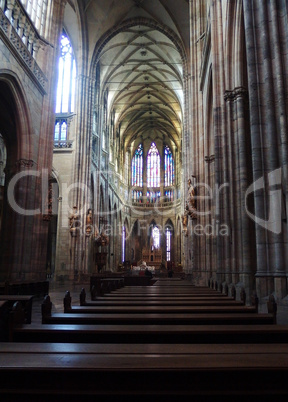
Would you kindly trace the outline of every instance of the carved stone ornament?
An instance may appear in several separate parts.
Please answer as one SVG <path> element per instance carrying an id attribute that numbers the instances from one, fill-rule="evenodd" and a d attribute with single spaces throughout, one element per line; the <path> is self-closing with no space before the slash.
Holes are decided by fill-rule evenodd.
<path id="1" fill-rule="evenodd" d="M 225 91 L 224 95 L 224 99 L 226 102 L 229 101 L 234 101 L 238 99 L 238 98 L 242 98 L 246 99 L 248 96 L 248 91 L 246 88 L 242 87 L 238 87 L 233 90 L 228 91 L 230 90 Z"/>
<path id="2" fill-rule="evenodd" d="M 20 170 L 20 169 L 24 168 L 26 169 L 31 168 L 35 166 L 35 162 L 32 160 L 23 159 L 19 159 L 16 163 L 16 167 Z"/>

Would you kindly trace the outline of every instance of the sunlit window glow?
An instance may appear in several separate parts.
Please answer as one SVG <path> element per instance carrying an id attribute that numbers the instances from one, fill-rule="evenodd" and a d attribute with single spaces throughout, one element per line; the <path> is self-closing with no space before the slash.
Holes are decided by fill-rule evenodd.
<path id="1" fill-rule="evenodd" d="M 153 248 L 158 249 L 160 248 L 160 231 L 158 227 L 156 226 L 154 226 L 152 230 L 153 244 Z"/>
<path id="2" fill-rule="evenodd" d="M 76 78 L 76 65 L 71 44 L 66 34 L 63 31 L 61 38 L 61 53 L 58 66 L 59 70 L 57 90 L 56 107 L 56 113 L 73 113 L 75 105 Z"/>
<path id="3" fill-rule="evenodd" d="M 165 163 L 164 167 L 165 171 L 165 186 L 173 186 L 174 184 L 175 178 L 175 174 L 174 161 L 172 153 L 169 147 L 167 146 L 165 146 L 164 154 L 165 158 Z"/>
<path id="4" fill-rule="evenodd" d="M 168 227 L 166 230 L 166 259 L 167 261 L 171 261 L 171 240 L 172 234 L 170 229 Z"/>
<path id="5" fill-rule="evenodd" d="M 140 144 L 135 152 L 134 156 L 132 160 L 132 167 L 131 165 L 132 171 L 132 186 L 141 187 L 143 186 L 143 146 L 144 145 Z"/>
<path id="6" fill-rule="evenodd" d="M 166 202 L 172 202 L 174 198 L 173 190 L 166 190 L 164 193 L 164 197 L 165 195 L 164 200 Z"/>
<path id="7" fill-rule="evenodd" d="M 151 191 L 147 191 L 147 203 L 157 203 L 155 202 L 160 201 L 161 192 L 159 191 L 155 192 Z"/>
<path id="8" fill-rule="evenodd" d="M 125 260 L 125 251 L 126 235 L 126 231 L 125 224 L 122 228 L 122 262 L 126 261 Z"/>
<path id="9" fill-rule="evenodd" d="M 147 156 L 147 187 L 152 188 L 156 187 L 160 187 L 160 156 L 159 152 L 155 143 L 153 142 L 151 145 L 150 149 Z"/>
<path id="10" fill-rule="evenodd" d="M 141 191 L 133 190 L 132 195 L 132 200 L 133 202 L 142 203 L 143 201 L 143 192 Z"/>

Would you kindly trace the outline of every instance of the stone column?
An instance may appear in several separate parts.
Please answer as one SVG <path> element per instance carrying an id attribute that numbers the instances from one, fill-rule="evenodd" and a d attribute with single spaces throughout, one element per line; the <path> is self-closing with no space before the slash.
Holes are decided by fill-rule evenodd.
<path id="1" fill-rule="evenodd" d="M 259 0 L 250 1 L 244 0 L 244 13 L 246 37 L 250 102 L 251 131 L 253 173 L 253 180 L 264 178 L 264 185 L 261 192 L 254 192 L 255 215 L 269 222 L 270 212 L 278 208 L 279 212 L 274 223 L 280 225 L 280 234 L 272 223 L 264 228 L 256 224 L 257 274 L 256 272 L 257 292 L 261 297 L 281 288 L 278 296 L 283 298 L 286 279 L 285 275 L 283 239 L 281 216 L 281 205 L 276 206 L 272 188 L 273 184 L 281 187 L 281 178 L 277 177 L 277 169 L 284 163 L 283 176 L 287 178 L 287 132 L 285 128 L 285 122 L 281 116 L 284 110 L 283 90 L 280 86 L 283 74 L 279 68 L 281 56 L 275 42 L 280 43 L 277 34 L 277 20 L 281 5 L 277 6 L 275 2 L 263 2 Z M 283 142 L 284 147 L 278 147 Z"/>
<path id="2" fill-rule="evenodd" d="M 249 178 L 248 171 L 250 163 L 248 159 L 250 145 L 248 140 L 249 133 L 246 122 L 249 117 L 245 111 L 248 100 L 248 92 L 244 87 L 239 87 L 231 91 L 226 91 L 226 99 L 229 113 L 233 122 L 233 131 L 231 128 L 231 134 L 234 138 L 233 145 L 233 150 L 231 146 L 231 158 L 235 158 L 233 165 L 235 170 L 234 183 L 232 183 L 234 190 L 231 196 L 231 203 L 234 209 L 234 219 L 233 223 L 234 233 L 234 240 L 237 244 L 233 251 L 237 254 L 236 266 L 238 275 L 233 277 L 235 281 L 239 280 L 239 289 L 244 286 L 248 299 L 252 293 L 254 273 L 252 267 L 251 243 L 253 242 L 251 235 L 251 222 L 247 214 L 245 200 L 245 194 L 249 184 Z"/>
<path id="3" fill-rule="evenodd" d="M 215 174 L 216 194 L 218 194 L 216 201 L 216 212 L 215 217 L 220 225 L 225 224 L 230 228 L 229 203 L 229 186 L 230 180 L 227 153 L 227 126 L 225 104 L 223 97 L 225 89 L 224 51 L 223 34 L 222 5 L 220 1 L 212 1 L 211 8 L 211 41 L 213 72 L 213 96 L 214 118 L 215 157 Z M 230 238 L 227 236 L 223 236 L 219 233 L 216 238 L 217 244 L 217 269 L 216 274 L 218 285 L 225 281 L 226 273 L 230 271 Z"/>
<path id="4" fill-rule="evenodd" d="M 251 138 L 252 160 L 253 178 L 254 182 L 263 175 L 262 164 L 262 148 L 261 123 L 259 109 L 260 109 L 257 64 L 258 55 L 254 29 L 254 1 L 248 0 L 243 0 L 244 11 L 245 31 L 247 54 L 248 82 L 249 84 L 250 111 L 250 124 Z M 264 276 L 267 271 L 266 240 L 266 234 L 264 229 L 260 226 L 256 224 L 256 258 L 257 272 L 256 277 Z M 261 216 L 265 210 L 265 204 L 263 195 L 257 192 L 253 193 L 254 201 L 254 210 L 256 216 Z M 260 297 L 266 293 L 267 294 L 268 290 L 263 290 L 258 279 L 257 288 L 257 293 Z"/>

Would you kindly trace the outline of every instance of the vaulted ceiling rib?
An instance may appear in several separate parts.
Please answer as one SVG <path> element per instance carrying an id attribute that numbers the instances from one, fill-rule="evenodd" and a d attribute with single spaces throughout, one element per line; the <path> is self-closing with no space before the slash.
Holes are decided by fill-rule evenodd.
<path id="1" fill-rule="evenodd" d="M 119 33 L 104 46 L 99 57 L 101 76 L 101 86 L 103 93 L 108 88 L 109 98 L 109 111 L 115 110 L 116 119 L 116 127 L 121 127 L 120 134 L 125 146 L 129 146 L 138 138 L 151 137 L 151 132 L 159 133 L 164 139 L 166 135 L 175 145 L 179 146 L 182 128 L 183 96 L 183 88 L 182 63 L 181 56 L 172 41 L 157 29 L 139 25 Z"/>

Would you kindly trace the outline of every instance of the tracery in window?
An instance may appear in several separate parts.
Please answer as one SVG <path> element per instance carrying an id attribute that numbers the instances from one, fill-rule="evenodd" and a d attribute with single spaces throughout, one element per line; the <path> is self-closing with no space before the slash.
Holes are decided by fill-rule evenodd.
<path id="1" fill-rule="evenodd" d="M 74 111 L 75 100 L 76 78 L 76 64 L 71 43 L 64 30 L 61 37 L 61 52 L 59 60 L 59 71 L 57 91 L 56 108 L 56 113 L 73 113 Z"/>
<path id="2" fill-rule="evenodd" d="M 174 186 L 175 176 L 174 159 L 171 151 L 169 147 L 167 146 L 166 145 L 164 151 L 164 155 L 165 161 L 164 159 L 165 178 L 165 186 Z"/>
<path id="3" fill-rule="evenodd" d="M 143 146 L 144 145 L 140 144 L 135 152 L 134 156 L 132 160 L 132 186 L 141 187 L 143 186 Z"/>
<path id="4" fill-rule="evenodd" d="M 155 143 L 153 142 L 148 152 L 147 159 L 147 187 L 152 188 L 156 187 L 160 187 L 160 156 L 159 152 Z"/>
<path id="5" fill-rule="evenodd" d="M 56 120 L 55 129 L 54 141 L 66 141 L 67 137 L 67 121 L 65 120 Z"/>

